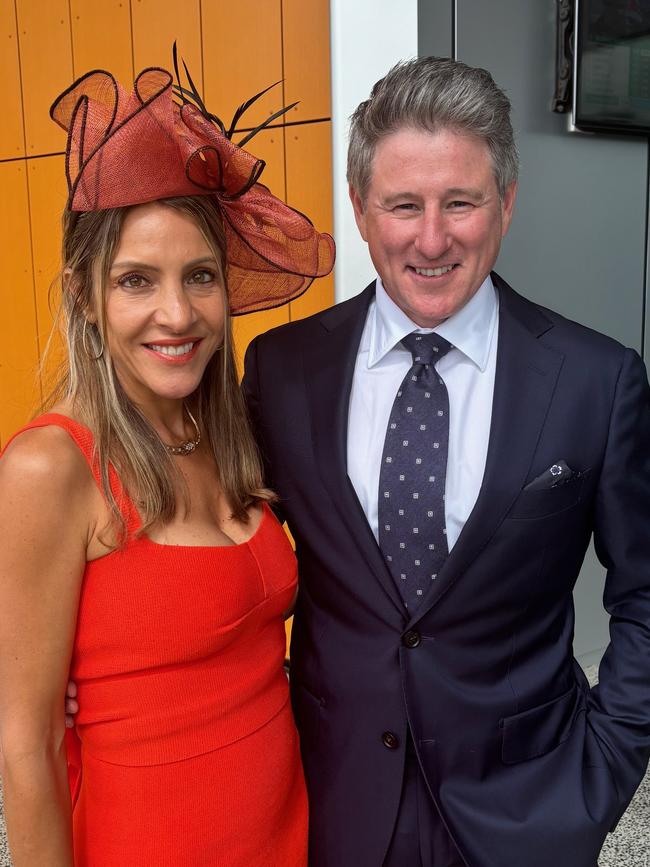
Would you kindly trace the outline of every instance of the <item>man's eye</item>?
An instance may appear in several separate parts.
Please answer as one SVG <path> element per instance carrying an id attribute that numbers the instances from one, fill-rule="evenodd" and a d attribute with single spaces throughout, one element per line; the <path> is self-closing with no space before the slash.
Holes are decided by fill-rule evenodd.
<path id="1" fill-rule="evenodd" d="M 450 203 L 449 208 L 463 208 L 470 207 L 472 203 L 465 201 L 459 200 L 455 200 Z"/>
<path id="2" fill-rule="evenodd" d="M 131 289 L 136 289 L 144 287 L 147 281 L 141 274 L 133 273 L 124 276 L 118 280 L 120 286 Z"/>
<path id="3" fill-rule="evenodd" d="M 410 211 L 416 209 L 416 205 L 413 203 L 401 203 L 395 206 L 395 210 L 400 211 Z"/>

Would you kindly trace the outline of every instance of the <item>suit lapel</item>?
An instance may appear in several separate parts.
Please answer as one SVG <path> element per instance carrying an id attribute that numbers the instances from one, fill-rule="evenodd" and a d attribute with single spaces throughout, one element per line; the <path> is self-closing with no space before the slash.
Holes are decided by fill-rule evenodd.
<path id="1" fill-rule="evenodd" d="M 500 298 L 498 349 L 490 435 L 484 477 L 476 503 L 444 566 L 413 620 L 417 620 L 436 603 L 455 581 L 468 569 L 495 532 L 524 485 L 550 404 L 563 360 L 561 354 L 544 346 L 538 338 L 552 327 L 552 323 L 532 304 L 520 296 L 494 273 L 493 280 Z"/>
<path id="2" fill-rule="evenodd" d="M 323 483 L 341 519 L 341 526 L 352 538 L 353 544 L 359 548 L 372 572 L 376 575 L 381 586 L 400 615 L 404 616 L 403 604 L 385 563 L 347 473 L 347 437 L 349 402 L 357 353 L 369 305 L 373 298 L 375 285 L 373 281 L 360 296 L 328 310 L 321 318 L 322 333 L 319 340 L 309 345 L 304 355 L 305 377 L 310 409 L 312 434 L 317 466 Z"/>

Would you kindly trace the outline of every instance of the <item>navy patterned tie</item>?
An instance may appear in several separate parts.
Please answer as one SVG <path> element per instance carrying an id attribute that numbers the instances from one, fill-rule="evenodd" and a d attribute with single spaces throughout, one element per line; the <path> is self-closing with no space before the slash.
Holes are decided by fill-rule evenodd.
<path id="1" fill-rule="evenodd" d="M 378 510 L 379 528 L 379 545 L 409 613 L 413 614 L 432 581 L 436 578 L 448 554 L 446 534 L 444 497 L 449 433 L 449 403 L 447 389 L 433 365 L 453 347 L 448 341 L 434 333 L 426 334 L 411 333 L 401 341 L 413 356 L 413 364 L 399 388 L 390 415 L 380 469 Z"/>

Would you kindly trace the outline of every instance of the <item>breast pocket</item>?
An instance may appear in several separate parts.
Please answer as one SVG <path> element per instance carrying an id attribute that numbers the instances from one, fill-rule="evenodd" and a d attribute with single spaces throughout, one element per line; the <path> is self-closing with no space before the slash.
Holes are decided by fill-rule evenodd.
<path id="1" fill-rule="evenodd" d="M 521 520 L 541 518 L 560 513 L 573 507 L 581 500 L 585 485 L 585 481 L 590 471 L 588 470 L 575 476 L 563 484 L 543 490 L 522 490 L 507 516 L 508 518 Z"/>

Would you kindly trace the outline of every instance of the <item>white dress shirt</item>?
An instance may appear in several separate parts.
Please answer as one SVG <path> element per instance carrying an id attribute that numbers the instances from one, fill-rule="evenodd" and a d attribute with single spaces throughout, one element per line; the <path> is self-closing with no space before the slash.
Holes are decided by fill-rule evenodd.
<path id="1" fill-rule="evenodd" d="M 476 293 L 464 307 L 434 329 L 422 329 L 412 322 L 387 294 L 379 278 L 376 287 L 376 296 L 370 305 L 357 356 L 349 408 L 347 447 L 347 463 L 348 473 L 374 535 L 378 539 L 378 493 L 380 469 L 386 429 L 397 390 L 412 364 L 412 354 L 401 345 L 402 338 L 413 331 L 427 333 L 434 330 L 454 346 L 435 366 L 444 381 L 449 395 L 449 443 L 445 493 L 445 514 L 449 551 L 453 547 L 476 501 L 484 474 L 491 421 L 498 338 L 498 298 L 489 275 Z"/>

